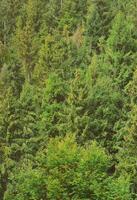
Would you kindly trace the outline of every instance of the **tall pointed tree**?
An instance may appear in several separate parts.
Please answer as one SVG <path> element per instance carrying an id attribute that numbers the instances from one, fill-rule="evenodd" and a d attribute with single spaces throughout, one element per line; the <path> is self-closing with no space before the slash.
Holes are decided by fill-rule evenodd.
<path id="1" fill-rule="evenodd" d="M 19 62 L 20 62 L 23 68 L 25 76 L 25 79 L 29 82 L 31 82 L 32 77 L 32 73 L 34 69 L 36 63 L 37 57 L 38 46 L 37 41 L 38 43 L 38 37 L 37 39 L 36 34 L 39 30 L 40 26 L 40 20 L 39 11 L 40 5 L 39 1 L 35 0 L 34 1 L 30 0 L 25 4 L 25 5 L 22 10 L 22 15 L 19 16 L 17 22 L 17 26 L 15 38 L 14 40 L 16 48 L 17 48 L 17 54 L 19 58 Z"/>
<path id="2" fill-rule="evenodd" d="M 60 76 L 54 73 L 51 73 L 48 78 L 46 82 L 46 87 L 43 92 L 42 104 L 41 111 L 40 120 L 38 124 L 39 132 L 40 135 L 42 135 L 42 138 L 53 137 L 54 137 L 57 135 L 62 135 L 62 131 L 63 133 L 61 126 L 62 116 L 65 104 L 65 102 L 67 90 L 66 84 Z"/>

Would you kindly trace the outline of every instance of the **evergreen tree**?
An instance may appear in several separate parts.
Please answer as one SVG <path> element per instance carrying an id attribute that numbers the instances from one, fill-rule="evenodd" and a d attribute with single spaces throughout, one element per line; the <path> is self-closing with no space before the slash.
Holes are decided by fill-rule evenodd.
<path id="1" fill-rule="evenodd" d="M 1 141 L 0 148 L 1 153 L 0 172 L 0 190 L 1 196 L 0 194 L 0 199 L 3 200 L 4 194 L 7 188 L 8 180 L 9 173 L 14 165 L 15 161 L 17 161 L 19 157 L 19 153 L 17 148 L 15 144 L 14 146 L 11 140 L 13 136 L 14 132 L 18 129 L 19 129 L 19 123 L 17 114 L 18 100 L 21 89 L 21 85 L 22 79 L 20 75 L 20 69 L 18 65 L 14 65 L 16 66 L 11 66 L 4 69 L 2 69 L 6 71 L 2 73 L 1 74 L 1 79 L 0 86 L 2 94 L 0 96 L 0 137 Z M 4 86 L 4 88 L 1 87 Z"/>
<path id="2" fill-rule="evenodd" d="M 136 156 L 137 150 L 136 146 L 137 140 L 137 117 L 136 113 L 137 109 L 137 101 L 136 97 L 137 91 L 137 70 L 135 70 L 132 81 L 130 81 L 126 88 L 126 92 L 128 96 L 129 94 L 130 100 L 129 104 L 128 102 L 129 111 L 127 117 L 127 121 L 125 122 L 125 126 L 121 129 L 119 134 L 122 135 L 123 141 L 122 145 L 118 154 L 119 163 L 118 167 L 119 171 L 125 171 L 129 173 L 131 175 L 133 182 L 132 188 L 134 193 L 136 194 L 137 192 L 136 188 L 137 182 L 136 175 L 137 171 L 137 167 L 136 165 L 137 161 Z"/>
<path id="3" fill-rule="evenodd" d="M 86 20 L 86 37 L 88 41 L 89 43 L 90 41 L 90 46 L 93 52 L 94 51 L 99 51 L 99 46 L 98 46 L 100 38 L 104 38 L 106 39 L 108 37 L 109 29 L 111 25 L 111 21 L 112 19 L 113 13 L 111 13 L 111 1 L 107 0 L 98 0 L 96 1 L 88 1 L 87 4 L 88 6 Z"/>
<path id="4" fill-rule="evenodd" d="M 8 44 L 15 29 L 16 19 L 19 14 L 21 8 L 24 2 L 24 0 L 20 2 L 19 0 L 13 0 L 15 1 L 9 0 L 1 0 L 0 3 L 0 19 L 1 17 L 0 24 L 1 29 L 0 34 L 0 40 L 4 45 L 8 45 Z"/>
<path id="5" fill-rule="evenodd" d="M 120 89 L 124 89 L 124 88 L 131 78 L 134 67 L 134 63 L 136 62 L 135 56 L 136 46 L 135 44 L 136 38 L 134 35 L 135 27 L 130 17 L 121 12 L 119 12 L 115 17 L 112 24 L 112 29 L 111 29 L 109 37 L 107 41 L 106 54 L 107 60 L 104 61 L 109 63 L 110 69 L 108 68 L 105 69 L 110 70 L 110 74 L 112 78 L 113 78 L 117 85 L 119 85 Z M 123 25 L 124 22 L 124 27 Z"/>
<path id="6" fill-rule="evenodd" d="M 66 84 L 58 74 L 52 73 L 49 77 L 46 82 L 46 87 L 43 92 L 42 104 L 41 111 L 40 120 L 38 125 L 39 129 L 39 133 L 42 134 L 43 138 L 46 138 L 47 136 L 52 137 L 54 137 L 58 135 L 61 135 L 61 125 L 63 110 L 65 105 L 65 101 L 67 89 Z"/>
<path id="7" fill-rule="evenodd" d="M 87 0 L 0 0 L 0 200 L 16 199 L 15 200 L 65 199 L 126 200 L 136 199 L 137 194 L 136 165 L 136 156 L 137 150 L 136 146 L 137 118 L 136 86 L 137 72 L 136 68 L 137 36 L 137 18 L 136 12 L 137 4 L 136 0 L 97 0 L 93 1 Z"/>
<path id="8" fill-rule="evenodd" d="M 19 62 L 20 62 L 23 68 L 25 76 L 26 81 L 30 82 L 32 78 L 32 73 L 34 69 L 36 63 L 37 57 L 38 46 L 37 41 L 38 43 L 38 38 L 36 37 L 36 33 L 38 32 L 40 27 L 40 23 L 38 19 L 39 9 L 39 1 L 35 0 L 36 1 L 29 0 L 25 5 L 23 11 L 21 11 L 25 14 L 18 17 L 17 24 L 16 34 L 15 37 L 14 42 L 17 49 L 17 54 L 19 58 Z"/>
<path id="9" fill-rule="evenodd" d="M 89 131 L 89 123 L 88 106 L 88 89 L 87 84 L 85 78 L 85 74 L 84 70 L 78 70 L 75 73 L 75 75 L 74 79 L 71 80 L 70 87 L 70 91 L 69 91 L 64 112 L 64 128 L 63 128 L 65 133 L 71 133 L 76 134 L 76 136 L 79 142 L 82 142 L 86 140 L 89 136 L 88 133 L 89 135 L 88 129 Z"/>

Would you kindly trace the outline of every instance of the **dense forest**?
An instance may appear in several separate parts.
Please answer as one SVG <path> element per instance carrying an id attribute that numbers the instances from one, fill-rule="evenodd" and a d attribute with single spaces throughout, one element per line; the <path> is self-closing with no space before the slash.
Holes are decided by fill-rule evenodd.
<path id="1" fill-rule="evenodd" d="M 0 0 L 0 200 L 137 200 L 137 0 Z"/>

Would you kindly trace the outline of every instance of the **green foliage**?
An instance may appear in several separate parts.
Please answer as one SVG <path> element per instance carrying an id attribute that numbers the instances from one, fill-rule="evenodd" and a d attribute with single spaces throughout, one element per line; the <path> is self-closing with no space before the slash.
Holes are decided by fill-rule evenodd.
<path id="1" fill-rule="evenodd" d="M 137 72 L 136 67 L 137 61 L 136 57 L 137 53 L 137 5 L 136 0 L 74 0 L 0 0 L 0 200 L 27 200 L 57 199 L 90 200 L 125 200 L 136 199 L 137 193 L 136 162 L 137 146 Z"/>
<path id="2" fill-rule="evenodd" d="M 136 194 L 136 187 L 137 183 L 136 174 L 137 170 L 136 165 L 137 160 L 135 154 L 136 156 L 137 150 L 136 146 L 137 142 L 137 118 L 136 114 L 137 110 L 137 100 L 136 102 L 137 86 L 136 80 L 137 74 L 137 70 L 135 70 L 133 76 L 133 80 L 129 82 L 129 83 L 126 88 L 126 93 L 129 95 L 130 99 L 129 106 L 129 110 L 125 126 L 120 130 L 120 134 L 123 134 L 124 142 L 122 143 L 122 147 L 119 152 L 118 155 L 118 159 L 121 160 L 121 161 L 118 166 L 119 171 L 125 171 L 130 174 L 131 178 L 132 177 L 133 186 L 133 190 Z"/>
<path id="3" fill-rule="evenodd" d="M 88 108 L 88 91 L 87 84 L 85 79 L 85 75 L 83 70 L 77 70 L 75 73 L 75 78 L 71 80 L 70 87 L 70 88 L 66 102 L 67 104 L 64 111 L 64 118 L 65 118 L 63 126 L 64 128 L 64 133 L 74 133 L 80 142 L 83 142 L 88 136 L 89 123 Z"/>
<path id="4" fill-rule="evenodd" d="M 88 5 L 87 9 L 86 24 L 86 34 L 87 38 L 91 44 L 90 44 L 93 51 L 97 51 L 98 53 L 99 47 L 99 42 L 100 38 L 106 38 L 108 37 L 108 33 L 111 23 L 112 16 L 113 14 L 111 13 L 110 0 L 104 0 L 90 1 L 91 0 L 87 1 L 87 5 Z"/>
<path id="5" fill-rule="evenodd" d="M 97 184 L 103 191 L 102 185 L 103 187 L 103 181 L 100 180 L 105 178 L 104 171 L 107 166 L 108 162 L 107 156 L 102 150 L 97 147 L 95 143 L 85 149 L 78 146 L 77 145 L 74 140 L 74 137 L 67 136 L 65 140 L 59 141 L 56 139 L 51 142 L 48 147 L 47 156 L 47 166 L 49 170 L 47 187 L 49 199 L 84 199 L 82 198 L 88 199 L 92 198 L 96 199 L 96 192 L 97 194 L 96 188 Z"/>
<path id="6" fill-rule="evenodd" d="M 75 136 L 68 136 L 63 139 L 59 138 L 52 139 L 49 143 L 46 151 L 39 152 L 37 156 L 37 160 L 41 163 L 39 167 L 31 168 L 28 163 L 28 167 L 24 169 L 24 165 L 18 168 L 16 176 L 11 176 L 11 182 L 8 187 L 8 190 L 5 196 L 5 200 L 11 199 L 18 199 L 23 200 L 28 199 L 35 199 L 35 200 L 48 198 L 46 199 L 83 199 L 108 200 L 119 198 L 123 200 L 132 199 L 129 190 L 130 184 L 130 180 L 128 176 L 124 175 L 117 178 L 108 176 L 107 171 L 109 167 L 110 162 L 110 158 L 101 147 L 99 147 L 95 141 L 88 145 L 82 147 L 78 146 L 75 140 Z"/>
<path id="7" fill-rule="evenodd" d="M 11 182 L 13 183 L 8 186 L 8 190 L 5 194 L 4 200 L 10 200 L 11 198 L 15 200 L 23 200 L 27 199 L 30 200 L 34 199 L 35 200 L 44 199 L 44 197 L 40 188 L 44 186 L 45 182 L 43 179 L 42 174 L 40 171 L 33 169 L 32 168 L 30 164 L 31 163 L 26 162 L 21 166 L 16 169 L 16 176 L 11 175 Z M 27 166 L 25 165 L 26 163 L 27 165 Z"/>
<path id="8" fill-rule="evenodd" d="M 52 72 L 46 82 L 46 86 L 44 90 L 43 91 L 42 102 L 41 109 L 42 111 L 40 116 L 40 120 L 38 124 L 38 127 L 41 134 L 45 135 L 46 138 L 47 134 L 49 137 L 53 137 L 61 134 L 61 126 L 60 128 L 61 122 L 61 115 L 63 114 L 63 110 L 65 105 L 65 101 L 67 89 L 65 82 L 63 82 L 62 78 L 60 78 L 57 74 L 53 73 Z"/>

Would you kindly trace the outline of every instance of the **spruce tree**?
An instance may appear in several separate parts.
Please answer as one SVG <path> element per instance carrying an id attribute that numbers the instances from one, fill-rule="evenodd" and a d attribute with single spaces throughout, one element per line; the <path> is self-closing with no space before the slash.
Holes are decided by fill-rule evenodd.
<path id="1" fill-rule="evenodd" d="M 16 144 L 11 140 L 14 136 L 14 134 L 18 129 L 19 131 L 19 124 L 20 126 L 18 115 L 18 101 L 19 95 L 21 90 L 22 78 L 20 74 L 20 69 L 18 65 L 12 65 L 9 67 L 3 67 L 6 69 L 2 69 L 6 71 L 1 72 L 1 79 L 0 86 L 1 90 L 0 101 L 0 136 L 1 142 L 0 146 L 1 154 L 2 158 L 0 164 L 0 188 L 1 192 L 0 198 L 3 200 L 7 187 L 9 174 L 13 167 L 15 163 L 19 158 L 20 156 L 20 152 L 19 152 Z"/>
<path id="2" fill-rule="evenodd" d="M 123 141 L 121 147 L 117 156 L 119 161 L 118 169 L 121 173 L 121 171 L 125 171 L 131 175 L 132 179 L 133 186 L 132 184 L 132 189 L 135 194 L 137 194 L 136 185 L 137 187 L 137 178 L 136 180 L 137 167 L 136 165 L 137 161 L 136 157 L 137 149 L 136 144 L 137 146 L 137 113 L 136 115 L 137 109 L 137 97 L 136 99 L 137 91 L 137 71 L 136 69 L 133 75 L 133 80 L 129 82 L 129 83 L 126 88 L 126 94 L 128 95 L 130 100 L 127 105 L 129 109 L 127 115 L 127 117 L 125 121 L 125 125 L 119 132 L 119 136 L 120 134 L 123 139 Z"/>
<path id="3" fill-rule="evenodd" d="M 66 106 L 64 112 L 64 130 L 65 134 L 70 133 L 75 134 L 79 142 L 83 143 L 89 136 L 89 121 L 90 119 L 88 113 L 88 89 L 87 84 L 85 78 L 85 71 L 83 70 L 76 70 L 74 78 L 72 79 L 70 83 L 70 87 L 68 95 L 66 102 Z"/>
<path id="4" fill-rule="evenodd" d="M 87 1 L 87 5 L 88 5 L 87 9 L 86 22 L 85 24 L 86 28 L 86 38 L 90 44 L 90 49 L 91 47 L 92 51 L 96 51 L 99 52 L 99 42 L 100 38 L 104 38 L 105 39 L 108 37 L 109 29 L 111 26 L 111 22 L 113 14 L 111 11 L 111 2 L 108 0 L 98 0 L 96 1 Z"/>
<path id="5" fill-rule="evenodd" d="M 41 134 L 43 138 L 51 137 L 54 137 L 62 134 L 62 130 L 61 125 L 63 111 L 64 109 L 66 96 L 67 90 L 66 84 L 60 76 L 54 73 L 51 73 L 46 82 L 46 87 L 43 91 L 42 101 L 41 110 L 40 120 L 38 124 L 39 132 L 40 136 Z"/>
<path id="6" fill-rule="evenodd" d="M 35 1 L 29 0 L 25 5 L 23 8 L 23 14 L 19 16 L 17 22 L 17 26 L 16 33 L 14 41 L 17 53 L 18 58 L 23 68 L 26 81 L 31 82 L 32 77 L 32 73 L 34 69 L 36 63 L 37 57 L 38 46 L 37 41 L 38 43 L 38 38 L 36 37 L 36 33 L 38 32 L 40 27 L 40 23 L 38 19 L 39 15 L 39 2 L 36 0 Z"/>

